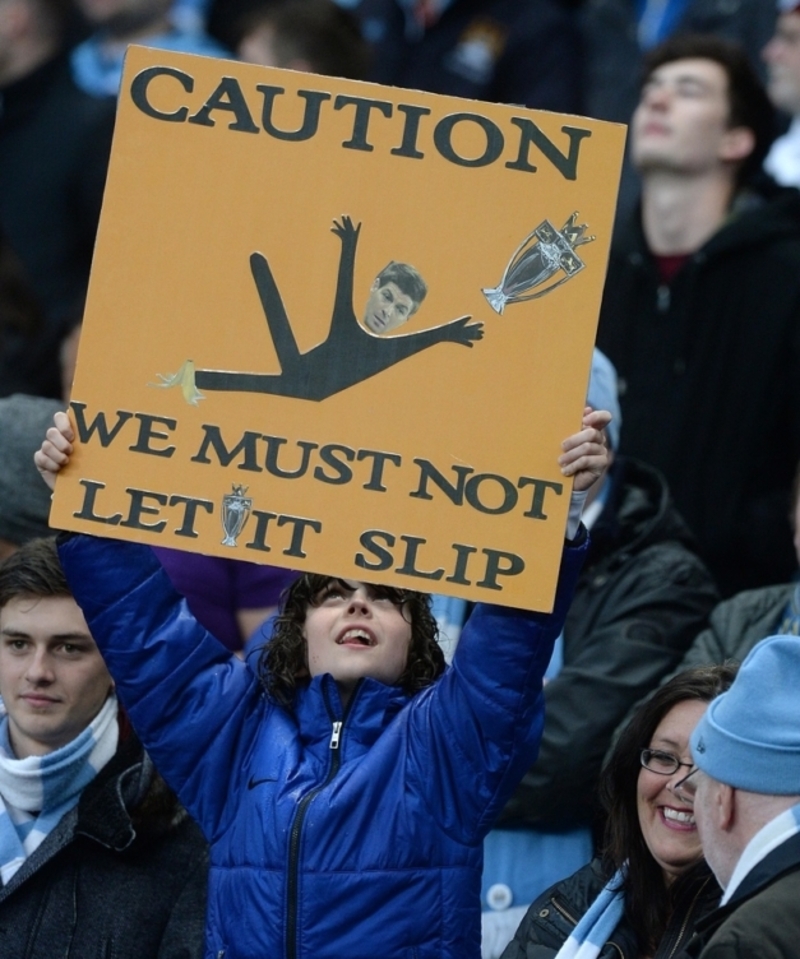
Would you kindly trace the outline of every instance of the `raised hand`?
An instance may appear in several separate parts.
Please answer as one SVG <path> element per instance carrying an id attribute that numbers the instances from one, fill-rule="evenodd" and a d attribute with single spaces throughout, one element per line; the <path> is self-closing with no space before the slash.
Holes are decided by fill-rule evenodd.
<path id="1" fill-rule="evenodd" d="M 585 407 L 581 430 L 566 439 L 562 444 L 562 455 L 557 459 L 563 475 L 574 478 L 574 489 L 579 492 L 589 489 L 605 471 L 609 464 L 608 446 L 604 430 L 613 418 L 608 411 L 599 410 L 595 411 L 590 407 Z"/>
<path id="2" fill-rule="evenodd" d="M 341 218 L 341 223 L 334 219 L 331 231 L 343 240 L 355 240 L 360 232 L 361 224 L 354 226 L 350 217 L 344 214 Z"/>
<path id="3" fill-rule="evenodd" d="M 44 481 L 50 489 L 54 490 L 57 473 L 68 463 L 73 450 L 74 433 L 66 412 L 57 412 L 54 416 L 54 426 L 48 429 L 44 440 L 40 448 L 34 455 L 34 462 Z"/>
<path id="4" fill-rule="evenodd" d="M 484 333 L 482 322 L 470 322 L 473 318 L 468 315 L 452 321 L 445 326 L 442 331 L 444 340 L 447 340 L 461 344 L 471 348 L 474 341 L 482 340 Z"/>

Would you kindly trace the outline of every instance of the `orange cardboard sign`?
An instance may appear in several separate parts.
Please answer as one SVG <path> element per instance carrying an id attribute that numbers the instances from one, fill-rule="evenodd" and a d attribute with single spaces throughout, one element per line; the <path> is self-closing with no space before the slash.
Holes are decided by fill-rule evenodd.
<path id="1" fill-rule="evenodd" d="M 79 447 L 57 486 L 51 522 L 58 527 L 529 608 L 549 609 L 554 593 L 570 491 L 557 466 L 561 440 L 579 428 L 608 253 L 625 128 L 590 120 L 136 47 L 127 57 L 71 407 Z"/>

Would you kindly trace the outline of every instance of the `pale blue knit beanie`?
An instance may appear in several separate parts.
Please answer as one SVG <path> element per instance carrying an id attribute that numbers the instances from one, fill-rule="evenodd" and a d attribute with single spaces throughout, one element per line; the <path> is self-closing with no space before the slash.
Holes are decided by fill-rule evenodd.
<path id="1" fill-rule="evenodd" d="M 589 386 L 587 394 L 587 404 L 595 409 L 606 410 L 612 413 L 612 421 L 606 429 L 607 436 L 613 450 L 618 451 L 619 447 L 621 420 L 621 412 L 618 398 L 617 379 L 616 369 L 608 358 L 600 350 L 595 347 L 593 353 Z"/>
<path id="2" fill-rule="evenodd" d="M 762 794 L 800 795 L 800 702 L 797 695 L 800 684 L 800 638 L 792 636 L 777 635 L 762 640 L 750 652 L 744 660 L 730 689 L 716 698 L 709 706 L 691 736 L 690 743 L 694 761 L 701 770 L 718 781 L 734 787 Z"/>

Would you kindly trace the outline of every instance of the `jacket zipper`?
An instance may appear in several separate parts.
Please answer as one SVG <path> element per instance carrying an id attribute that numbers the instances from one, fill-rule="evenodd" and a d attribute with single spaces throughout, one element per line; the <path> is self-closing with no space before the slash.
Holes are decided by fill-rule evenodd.
<path id="1" fill-rule="evenodd" d="M 297 959 L 297 924 L 298 902 L 297 891 L 299 872 L 299 854 L 304 820 L 308 807 L 313 800 L 331 781 L 339 770 L 341 763 L 340 741 L 344 726 L 353 703 L 358 695 L 360 685 L 359 681 L 342 715 L 342 720 L 337 720 L 328 696 L 327 688 L 323 686 L 323 698 L 332 729 L 329 745 L 331 760 L 328 772 L 323 782 L 308 792 L 299 804 L 290 834 L 288 875 L 287 882 L 287 922 L 285 944 L 286 959 Z"/>
<path id="2" fill-rule="evenodd" d="M 558 901 L 553 897 L 551 897 L 550 901 L 554 908 L 568 921 L 574 926 L 577 926 L 577 919 L 570 914 L 567 909 L 560 905 Z M 612 940 L 608 940 L 607 944 L 615 949 L 619 954 L 621 959 L 625 959 L 625 956 L 620 946 Z"/>
<path id="3" fill-rule="evenodd" d="M 558 912 L 574 926 L 577 926 L 577 919 L 570 914 L 564 907 L 560 905 L 554 897 L 550 899 L 552 904 Z"/>
<path id="4" fill-rule="evenodd" d="M 701 894 L 710 881 L 709 876 L 701 885 L 697 891 L 686 913 L 679 931 L 678 936 L 672 948 L 666 959 L 672 959 L 682 940 L 688 924 L 691 918 L 699 898 Z"/>

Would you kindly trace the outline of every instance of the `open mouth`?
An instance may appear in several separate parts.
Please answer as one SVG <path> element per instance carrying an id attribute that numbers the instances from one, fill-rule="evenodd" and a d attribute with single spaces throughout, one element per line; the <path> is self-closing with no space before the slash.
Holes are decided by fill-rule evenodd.
<path id="1" fill-rule="evenodd" d="M 666 806 L 661 809 L 663 817 L 669 822 L 673 822 L 680 825 L 687 826 L 693 826 L 695 823 L 695 818 L 692 812 L 685 810 L 679 810 Z"/>
<path id="2" fill-rule="evenodd" d="M 354 628 L 348 630 L 339 637 L 336 641 L 338 645 L 352 645 L 368 647 L 372 647 L 376 645 L 374 637 L 364 630 L 359 628 Z"/>

